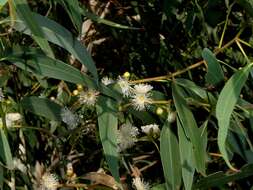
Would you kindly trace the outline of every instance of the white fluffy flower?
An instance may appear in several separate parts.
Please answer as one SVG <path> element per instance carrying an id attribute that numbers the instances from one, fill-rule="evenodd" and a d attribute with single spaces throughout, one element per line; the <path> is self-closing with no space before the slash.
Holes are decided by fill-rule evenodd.
<path id="1" fill-rule="evenodd" d="M 59 184 L 58 180 L 55 175 L 47 172 L 45 173 L 44 173 L 41 179 L 40 184 L 40 189 L 43 190 L 57 190 L 57 187 Z"/>
<path id="2" fill-rule="evenodd" d="M 153 87 L 151 85 L 143 84 L 139 84 L 134 86 L 132 98 L 132 104 L 136 110 L 141 111 L 148 107 L 151 102 L 152 102 L 151 95 L 151 91 Z"/>
<path id="3" fill-rule="evenodd" d="M 129 124 L 124 124 L 119 128 L 118 132 L 118 136 L 117 137 L 119 152 L 123 151 L 128 148 L 132 147 L 137 141 L 138 129 L 135 127 Z"/>
<path id="4" fill-rule="evenodd" d="M 0 88 L 0 102 L 4 100 L 4 95 L 2 91 L 2 88 Z"/>
<path id="5" fill-rule="evenodd" d="M 149 134 L 159 134 L 160 132 L 159 126 L 156 124 L 149 124 L 151 125 L 146 125 L 141 127 L 142 131 L 146 134 L 148 135 Z"/>
<path id="6" fill-rule="evenodd" d="M 129 97 L 131 93 L 132 89 L 132 88 L 128 80 L 119 76 L 117 82 L 119 85 L 123 94 L 125 97 Z"/>
<path id="7" fill-rule="evenodd" d="M 137 94 L 146 94 L 150 92 L 153 88 L 151 85 L 145 84 L 138 84 L 134 86 L 134 93 Z"/>
<path id="8" fill-rule="evenodd" d="M 148 94 L 136 94 L 132 96 L 132 104 L 136 110 L 141 111 L 147 108 L 152 101 L 152 100 Z"/>
<path id="9" fill-rule="evenodd" d="M 114 80 L 108 77 L 103 77 L 101 80 L 102 83 L 107 86 L 108 85 L 114 83 Z"/>
<path id="10" fill-rule="evenodd" d="M 135 187 L 136 190 L 149 190 L 150 188 L 148 183 L 147 182 L 143 182 L 145 181 L 139 177 L 135 177 L 133 180 L 133 182 L 132 182 L 134 187 Z"/>
<path id="11" fill-rule="evenodd" d="M 79 123 L 79 119 L 78 116 L 73 113 L 66 107 L 64 107 L 61 111 L 61 115 L 62 121 L 68 125 L 71 129 L 75 128 Z"/>
<path id="12" fill-rule="evenodd" d="M 21 121 L 22 117 L 21 114 L 17 113 L 7 113 L 5 118 L 6 120 L 6 127 L 8 128 L 12 128 L 10 127 L 16 126 L 14 125 Z M 2 123 L 2 119 L 0 117 L 0 125 L 4 125 Z"/>
<path id="13" fill-rule="evenodd" d="M 81 104 L 85 104 L 89 106 L 94 106 L 97 100 L 99 93 L 98 91 L 91 89 L 86 90 L 88 91 L 84 91 L 80 92 L 79 99 L 79 100 Z"/>

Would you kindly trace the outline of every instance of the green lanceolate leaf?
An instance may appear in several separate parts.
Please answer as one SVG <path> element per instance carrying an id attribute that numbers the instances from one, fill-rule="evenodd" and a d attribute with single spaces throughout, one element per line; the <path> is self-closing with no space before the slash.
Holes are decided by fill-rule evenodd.
<path id="1" fill-rule="evenodd" d="M 20 102 L 23 109 L 27 110 L 37 115 L 42 116 L 49 119 L 49 120 L 60 121 L 62 120 L 61 115 L 61 111 L 62 107 L 59 105 L 49 100 L 50 99 L 35 97 L 36 96 L 32 96 L 30 97 L 26 97 Z"/>
<path id="2" fill-rule="evenodd" d="M 27 0 L 13 0 L 13 4 L 18 14 L 18 15 L 22 21 L 30 31 L 31 33 L 31 35 L 41 48 L 48 56 L 53 57 L 54 57 L 53 51 L 52 50 L 49 44 L 44 35 L 40 25 L 34 18 L 30 9 L 26 1 Z"/>
<path id="3" fill-rule="evenodd" d="M 13 169 L 13 167 L 12 156 L 11 151 L 8 140 L 4 131 L 2 127 L 0 129 L 0 156 L 6 165 L 9 169 Z"/>
<path id="4" fill-rule="evenodd" d="M 110 170 L 113 176 L 118 183 L 120 183 L 119 170 L 119 166 L 118 161 L 119 163 L 117 148 L 117 135 L 118 119 L 116 114 L 117 112 L 116 106 L 116 102 L 115 102 L 109 98 L 104 97 L 100 97 L 97 104 L 97 113 L 98 117 L 99 133 L 104 152 Z"/>
<path id="5" fill-rule="evenodd" d="M 192 144 L 193 154 L 194 156 L 195 166 L 198 172 L 200 172 L 205 175 L 205 170 L 206 152 L 204 148 L 204 142 L 202 138 L 201 137 L 201 133 L 199 129 L 192 113 L 187 104 L 185 100 L 182 96 L 180 90 L 180 88 L 175 84 L 173 84 L 173 99 L 175 104 L 179 119 L 182 125 L 187 138 L 189 138 Z"/>
<path id="6" fill-rule="evenodd" d="M 182 126 L 179 120 L 180 119 L 177 119 L 177 123 L 179 142 L 179 148 L 182 171 L 182 174 L 184 186 L 186 190 L 191 190 L 193 182 L 193 178 L 195 170 L 195 168 L 193 152 L 192 144 L 186 136 Z"/>
<path id="7" fill-rule="evenodd" d="M 161 132 L 160 145 L 160 152 L 162 163 L 165 178 L 167 190 L 176 190 L 180 188 L 181 178 L 181 170 L 180 159 L 178 142 L 176 137 L 170 128 L 170 123 L 166 122 L 163 127 Z"/>
<path id="8" fill-rule="evenodd" d="M 221 92 L 219 96 L 216 108 L 216 116 L 218 120 L 219 129 L 218 132 L 218 145 L 221 153 L 228 166 L 232 169 L 235 169 L 230 163 L 226 149 L 226 138 L 227 138 L 231 115 L 240 94 L 241 90 L 245 83 L 248 77 L 248 75 L 250 71 L 251 66 L 247 65 L 242 69 L 236 72 L 227 82 Z"/>
<path id="9" fill-rule="evenodd" d="M 222 172 L 218 172 L 210 175 L 204 178 L 199 181 L 194 185 L 194 189 L 199 189 L 203 190 L 206 189 L 210 189 L 210 187 L 216 187 L 221 186 L 228 183 L 228 182 L 242 179 L 253 175 L 253 164 L 248 164 L 250 165 L 246 165 L 241 168 L 240 172 L 239 172 L 232 174 L 227 174 Z"/>
<path id="10" fill-rule="evenodd" d="M 207 83 L 213 85 L 215 85 L 224 80 L 224 74 L 220 65 L 215 56 L 209 49 L 205 48 L 204 49 L 202 52 L 202 56 L 207 63 L 208 65 L 208 69 L 207 73 L 205 77 Z"/>
<path id="11" fill-rule="evenodd" d="M 86 66 L 88 70 L 92 73 L 97 81 L 98 77 L 96 67 L 94 62 L 90 55 L 87 51 L 83 44 L 74 37 L 68 30 L 52 20 L 35 13 L 32 13 L 32 16 L 35 21 L 39 24 L 43 32 L 46 39 L 51 42 L 65 49 L 81 62 L 82 64 Z M 26 34 L 31 35 L 31 31 L 24 22 L 20 21 L 22 22 L 16 22 L 14 26 L 15 29 Z"/>

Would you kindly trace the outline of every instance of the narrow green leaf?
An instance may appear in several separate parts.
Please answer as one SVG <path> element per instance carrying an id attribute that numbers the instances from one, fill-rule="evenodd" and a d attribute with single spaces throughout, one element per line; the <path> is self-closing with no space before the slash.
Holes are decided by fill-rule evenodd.
<path id="1" fill-rule="evenodd" d="M 177 119 L 177 125 L 179 141 L 179 145 L 180 157 L 182 169 L 182 175 L 185 189 L 187 190 L 191 190 L 192 187 L 194 174 L 195 170 L 195 166 L 193 153 L 193 149 L 192 144 L 186 136 L 186 135 L 181 124 L 179 119 Z"/>
<path id="2" fill-rule="evenodd" d="M 0 156 L 6 165 L 9 169 L 13 169 L 13 167 L 12 156 L 11 151 L 8 140 L 4 131 L 3 128 L 0 128 Z"/>
<path id="3" fill-rule="evenodd" d="M 215 56 L 209 49 L 205 48 L 204 49 L 202 52 L 202 56 L 207 63 L 208 65 L 208 69 L 207 73 L 205 77 L 207 83 L 213 85 L 215 85 L 224 80 L 224 74 L 220 65 Z"/>
<path id="4" fill-rule="evenodd" d="M 181 178 L 181 167 L 180 162 L 179 147 L 177 139 L 173 132 L 172 132 L 170 128 L 170 124 L 166 121 L 163 127 L 161 132 L 160 143 L 160 152 L 161 158 L 166 184 L 167 189 L 170 190 L 176 190 L 180 188 Z"/>
<path id="5" fill-rule="evenodd" d="M 231 115 L 240 94 L 241 90 L 245 83 L 248 77 L 248 75 L 250 71 L 251 66 L 247 65 L 242 69 L 236 72 L 227 82 L 221 92 L 219 96 L 216 108 L 216 114 L 218 121 L 219 128 L 218 133 L 218 145 L 221 153 L 228 166 L 232 169 L 235 170 L 231 164 L 230 163 L 226 149 L 226 138 L 227 138 Z"/>
<path id="6" fill-rule="evenodd" d="M 31 34 L 34 39 L 45 53 L 49 56 L 52 57 L 54 57 L 53 51 L 52 50 L 42 31 L 39 23 L 35 20 L 29 7 L 26 1 L 27 0 L 12 0 L 13 4 L 20 18 L 25 24 L 29 29 L 31 32 Z"/>
<path id="7" fill-rule="evenodd" d="M 104 97 L 100 97 L 98 101 L 96 109 L 97 109 L 98 120 L 99 130 L 100 137 L 105 155 L 110 170 L 113 176 L 118 183 L 120 183 L 119 168 L 118 160 L 117 143 L 117 135 L 118 119 L 116 115 L 117 111 L 116 106 L 116 102 L 108 98 Z"/>
<path id="8" fill-rule="evenodd" d="M 208 189 L 211 187 L 215 187 L 220 186 L 224 184 L 226 184 L 231 181 L 239 180 L 253 175 L 253 164 L 248 164 L 250 165 L 246 165 L 241 168 L 240 172 L 239 172 L 232 174 L 227 174 L 222 172 L 218 172 L 210 175 L 202 179 L 194 185 L 194 189 Z"/>
<path id="9" fill-rule="evenodd" d="M 41 27 L 45 37 L 47 40 L 65 49 L 81 62 L 84 66 L 85 65 L 95 78 L 97 81 L 98 77 L 96 67 L 94 62 L 90 55 L 87 51 L 83 44 L 74 37 L 72 35 L 68 30 L 59 24 L 47 18 L 35 13 L 31 13 L 33 18 L 40 26 Z M 31 35 L 31 30 L 27 27 L 25 23 L 21 21 L 22 22 L 16 22 L 14 26 L 15 29 L 28 35 Z"/>
<path id="10" fill-rule="evenodd" d="M 24 109 L 29 111 L 37 115 L 42 116 L 49 119 L 50 120 L 58 121 L 62 121 L 61 115 L 61 111 L 62 107 L 59 105 L 49 100 L 50 99 L 35 97 L 36 96 L 33 96 L 29 97 L 25 97 L 20 103 L 23 108 Z"/>
<path id="11" fill-rule="evenodd" d="M 182 125 L 187 138 L 189 138 L 192 144 L 194 158 L 195 164 L 197 171 L 203 173 L 201 174 L 205 174 L 205 170 L 206 152 L 204 149 L 204 143 L 202 138 L 201 137 L 201 133 L 199 129 L 192 113 L 188 107 L 186 102 L 184 98 L 182 96 L 180 92 L 180 88 L 174 84 L 173 85 L 173 98 L 180 121 Z"/>

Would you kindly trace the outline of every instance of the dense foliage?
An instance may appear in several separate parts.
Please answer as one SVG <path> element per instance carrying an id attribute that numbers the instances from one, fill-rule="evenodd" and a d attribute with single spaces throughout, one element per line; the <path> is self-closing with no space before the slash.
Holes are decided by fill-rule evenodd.
<path id="1" fill-rule="evenodd" d="M 0 179 L 0 189 L 34 189 L 38 190 L 99 189 L 176 190 L 181 189 L 252 189 L 253 164 L 253 101 L 252 84 L 253 74 L 253 0 L 205 0 L 201 1 L 171 0 L 126 1 L 122 0 L 103 1 L 93 0 L 82 1 L 74 0 L 39 0 L 35 1 L 17 0 L 0 0 Z"/>

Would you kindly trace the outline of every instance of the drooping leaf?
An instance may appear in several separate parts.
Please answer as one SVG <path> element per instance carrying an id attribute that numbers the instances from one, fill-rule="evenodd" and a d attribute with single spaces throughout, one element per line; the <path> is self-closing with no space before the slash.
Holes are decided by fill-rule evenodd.
<path id="1" fill-rule="evenodd" d="M 34 19 L 33 15 L 28 5 L 26 0 L 12 0 L 14 6 L 18 14 L 18 15 L 23 22 L 30 31 L 31 33 L 31 35 L 41 48 L 48 56 L 53 57 L 54 57 L 53 51 L 52 50 L 47 40 L 46 39 L 44 34 L 41 28 L 40 23 L 37 22 L 36 19 Z"/>
<path id="2" fill-rule="evenodd" d="M 32 16 L 35 21 L 39 24 L 43 32 L 46 39 L 51 42 L 65 49 L 81 62 L 82 64 L 86 66 L 88 70 L 92 73 L 97 81 L 98 77 L 96 67 L 94 62 L 90 55 L 87 51 L 83 44 L 79 41 L 65 28 L 59 24 L 47 18 L 35 13 L 32 13 Z M 26 25 L 24 22 L 20 21 L 21 22 L 16 22 L 14 26 L 15 29 L 26 34 L 31 35 L 31 31 Z"/>
<path id="3" fill-rule="evenodd" d="M 216 108 L 216 116 L 218 120 L 219 129 L 218 132 L 218 145 L 221 153 L 228 166 L 232 169 L 235 170 L 231 164 L 230 163 L 226 149 L 226 140 L 230 123 L 230 120 L 232 112 L 240 94 L 241 90 L 245 83 L 248 77 L 248 75 L 250 71 L 251 66 L 247 65 L 242 69 L 236 72 L 227 82 L 221 92 L 219 96 Z"/>
<path id="4" fill-rule="evenodd" d="M 226 174 L 222 172 L 218 172 L 210 175 L 204 178 L 199 181 L 194 185 L 194 189 L 208 189 L 211 187 L 217 187 L 227 183 L 231 181 L 233 181 L 245 178 L 253 175 L 253 164 L 248 164 L 250 165 L 246 165 L 241 168 L 240 172 L 239 172 L 232 174 Z"/>
<path id="5" fill-rule="evenodd" d="M 224 74 L 220 65 L 215 56 L 209 49 L 205 48 L 204 49 L 202 52 L 202 56 L 207 63 L 208 65 L 208 69 L 207 73 L 205 77 L 207 83 L 213 85 L 215 85 L 224 80 Z"/>
<path id="6" fill-rule="evenodd" d="M 40 98 L 35 96 L 30 96 L 32 97 L 25 97 L 20 103 L 23 108 L 24 109 L 29 111 L 37 115 L 42 116 L 50 120 L 59 121 L 61 121 L 62 120 L 61 115 L 61 111 L 62 107 L 59 105 L 53 102 L 48 99 L 44 98 Z"/>
<path id="7" fill-rule="evenodd" d="M 118 119 L 116 113 L 117 113 L 116 104 L 114 101 L 109 98 L 104 97 L 100 97 L 96 108 L 97 110 L 98 119 L 99 131 L 100 138 L 103 148 L 107 163 L 108 163 L 110 171 L 117 182 L 120 183 L 119 170 L 119 166 L 118 161 L 119 163 L 117 148 L 117 135 Z"/>
<path id="8" fill-rule="evenodd" d="M 182 174 L 184 186 L 186 190 L 191 190 L 193 182 L 193 178 L 195 170 L 195 166 L 193 152 L 192 144 L 188 138 L 187 138 L 179 119 L 177 119 L 177 125 L 179 141 L 179 147 L 180 157 L 182 169 Z"/>
<path id="9" fill-rule="evenodd" d="M 181 170 L 180 159 L 178 142 L 176 137 L 170 128 L 170 124 L 166 121 L 162 128 L 160 140 L 160 152 L 162 163 L 167 190 L 175 190 L 179 189 L 181 182 Z"/>
<path id="10" fill-rule="evenodd" d="M 13 169 L 12 155 L 8 140 L 4 131 L 2 127 L 0 129 L 0 156 L 1 158 L 9 169 Z"/>
<path id="11" fill-rule="evenodd" d="M 189 138 L 192 144 L 195 166 L 198 172 L 200 172 L 205 175 L 205 170 L 206 152 L 204 149 L 204 142 L 202 138 L 201 137 L 201 133 L 199 129 L 192 113 L 187 104 L 185 100 L 182 96 L 180 92 L 180 88 L 175 84 L 173 84 L 173 98 L 179 118 L 180 121 L 182 125 L 187 138 Z"/>

